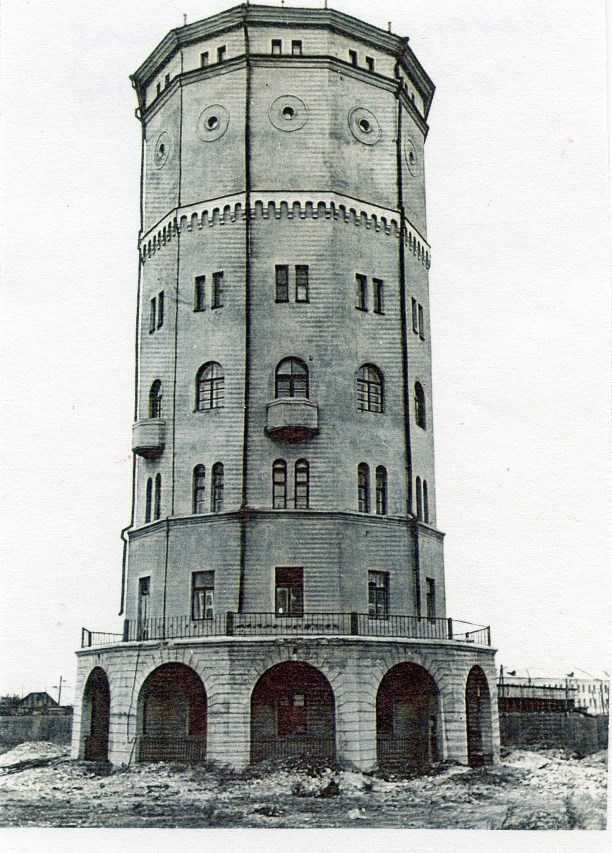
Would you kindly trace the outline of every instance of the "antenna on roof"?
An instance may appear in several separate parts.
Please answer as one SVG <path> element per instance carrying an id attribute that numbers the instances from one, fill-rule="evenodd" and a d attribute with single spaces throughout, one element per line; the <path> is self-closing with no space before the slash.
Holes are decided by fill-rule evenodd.
<path id="1" fill-rule="evenodd" d="M 390 20 L 388 23 L 388 32 L 391 33 L 392 33 L 392 23 Z"/>
<path id="2" fill-rule="evenodd" d="M 324 9 L 327 9 L 328 7 L 328 0 L 324 0 Z"/>
<path id="3" fill-rule="evenodd" d="M 185 13 L 183 13 L 183 26 L 186 26 L 187 24 L 187 14 Z"/>

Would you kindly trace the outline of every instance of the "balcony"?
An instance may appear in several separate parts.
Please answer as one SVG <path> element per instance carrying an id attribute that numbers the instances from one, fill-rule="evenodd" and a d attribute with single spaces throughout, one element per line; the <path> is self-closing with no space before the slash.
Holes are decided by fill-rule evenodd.
<path id="1" fill-rule="evenodd" d="M 284 637 L 324 636 L 351 636 L 452 641 L 491 647 L 491 627 L 445 618 L 432 618 L 402 615 L 391 615 L 386 618 L 374 618 L 364 613 L 305 613 L 299 616 L 279 616 L 274 612 L 246 613 L 227 612 L 210 619 L 194 620 L 189 616 L 177 616 L 139 620 L 125 620 L 123 635 L 93 632 L 83 628 L 81 648 L 89 648 L 131 641 L 186 639 L 227 636 L 244 637 L 261 636 Z"/>
<path id="2" fill-rule="evenodd" d="M 294 397 L 285 397 L 273 401 L 267 404 L 266 426 L 265 431 L 272 439 L 290 443 L 297 443 L 310 439 L 319 432 L 318 415 L 318 405 L 304 398 Z"/>
<path id="3" fill-rule="evenodd" d="M 166 424 L 164 420 L 159 418 L 148 418 L 139 420 L 133 424 L 132 445 L 132 449 L 134 453 L 147 459 L 154 459 L 159 457 L 162 453 L 164 449 L 165 439 L 165 430 Z"/>

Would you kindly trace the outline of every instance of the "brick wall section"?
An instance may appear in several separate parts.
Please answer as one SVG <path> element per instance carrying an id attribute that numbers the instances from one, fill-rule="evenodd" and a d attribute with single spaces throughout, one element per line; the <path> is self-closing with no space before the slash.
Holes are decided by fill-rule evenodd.
<path id="1" fill-rule="evenodd" d="M 546 744 L 550 746 L 563 747 L 588 754 L 607 748 L 608 740 L 607 736 L 608 718 L 589 717 L 576 714 L 528 712 L 526 713 L 499 713 L 501 745 L 512 747 L 516 746 L 525 747 Z"/>
<path id="2" fill-rule="evenodd" d="M 247 766 L 250 756 L 250 699 L 258 679 L 275 664 L 295 660 L 311 664 L 325 676 L 333 690 L 336 709 L 336 743 L 338 759 L 363 769 L 371 768 L 376 762 L 376 696 L 381 680 L 391 667 L 404 662 L 415 663 L 426 669 L 433 678 L 440 693 L 440 730 L 442 758 L 467 762 L 465 687 L 471 666 L 480 665 L 485 672 L 491 693 L 492 739 L 496 745 L 499 741 L 493 650 L 458 643 L 374 640 L 330 637 L 326 640 L 291 638 L 285 640 L 247 639 L 192 641 L 177 641 L 166 646 L 156 643 L 133 644 L 79 653 L 79 662 L 76 695 L 81 698 L 88 675 L 96 665 L 102 667 L 108 675 L 111 695 L 110 760 L 116 765 L 133 760 L 134 740 L 138 730 L 139 695 L 146 678 L 162 663 L 177 662 L 190 666 L 202 679 L 208 698 L 208 758 L 238 766 Z M 73 755 L 78 757 L 80 748 L 82 707 L 79 700 L 75 706 Z"/>

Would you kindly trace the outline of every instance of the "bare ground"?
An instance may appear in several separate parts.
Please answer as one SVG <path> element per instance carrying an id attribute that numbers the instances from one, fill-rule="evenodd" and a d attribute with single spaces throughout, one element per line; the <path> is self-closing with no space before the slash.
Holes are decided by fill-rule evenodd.
<path id="1" fill-rule="evenodd" d="M 151 764 L 110 771 L 108 766 L 70 760 L 64 747 L 48 743 L 27 743 L 0 755 L 0 826 L 77 827 L 225 827 L 342 828 L 367 827 L 485 829 L 606 829 L 607 752 L 580 759 L 561 750 L 512 751 L 496 767 L 474 770 L 458 766 L 440 768 L 430 775 L 407 779 L 312 767 L 256 767 L 239 774 L 220 767 Z"/>

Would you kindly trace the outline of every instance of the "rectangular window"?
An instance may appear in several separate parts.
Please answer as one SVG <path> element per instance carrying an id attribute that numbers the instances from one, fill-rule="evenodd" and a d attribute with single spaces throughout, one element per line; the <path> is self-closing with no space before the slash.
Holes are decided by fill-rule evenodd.
<path id="1" fill-rule="evenodd" d="M 297 265 L 295 268 L 295 274 L 296 278 L 295 283 L 295 298 L 296 302 L 309 302 L 309 267 L 306 265 Z"/>
<path id="2" fill-rule="evenodd" d="M 159 96 L 161 93 L 161 82 L 157 82 L 156 91 L 157 96 Z"/>
<path id="3" fill-rule="evenodd" d="M 278 509 L 286 509 L 287 505 L 287 470 L 285 460 L 277 460 L 273 466 L 273 508 Z"/>
<path id="4" fill-rule="evenodd" d="M 158 295 L 157 323 L 157 328 L 159 328 L 163 325 L 164 319 L 164 291 L 160 291 Z"/>
<path id="5" fill-rule="evenodd" d="M 221 63 L 225 60 L 226 56 L 226 45 L 218 47 L 217 52 L 217 62 Z"/>
<path id="6" fill-rule="evenodd" d="M 150 301 L 149 326 L 149 332 L 151 333 L 155 331 L 156 325 L 156 306 L 157 302 L 156 297 L 152 297 Z"/>
<path id="7" fill-rule="evenodd" d="M 224 272 L 215 272 L 213 275 L 213 288 L 211 308 L 213 309 L 223 307 L 224 279 Z"/>
<path id="8" fill-rule="evenodd" d="M 294 509 L 309 509 L 309 466 L 306 460 L 300 460 L 295 464 L 294 477 Z"/>
<path id="9" fill-rule="evenodd" d="M 282 51 L 282 41 L 274 39 L 271 42 L 271 51 L 272 55 L 281 55 Z"/>
<path id="10" fill-rule="evenodd" d="M 435 580 L 431 578 L 426 578 L 426 605 L 427 619 L 434 620 L 436 616 L 436 601 Z"/>
<path id="11" fill-rule="evenodd" d="M 375 61 L 373 57 L 366 56 L 365 60 L 368 71 L 373 72 L 374 72 L 375 68 Z"/>
<path id="12" fill-rule="evenodd" d="M 138 606 L 137 621 L 138 619 L 137 635 L 138 639 L 143 640 L 148 638 L 148 629 L 150 586 L 150 576 L 139 578 L 138 591 Z"/>
<path id="13" fill-rule="evenodd" d="M 285 567 L 277 567 L 275 575 L 275 611 L 277 616 L 303 616 L 303 568 Z"/>
<path id="14" fill-rule="evenodd" d="M 368 311 L 367 279 L 366 275 L 356 274 L 356 306 L 357 310 Z"/>
<path id="15" fill-rule="evenodd" d="M 207 67 L 209 63 L 209 53 L 210 52 L 206 51 L 200 54 L 200 59 L 201 67 Z"/>
<path id="16" fill-rule="evenodd" d="M 281 266 L 277 265 L 275 269 L 275 288 L 276 286 L 275 295 L 275 302 L 289 302 L 288 271 L 288 266 Z"/>
<path id="17" fill-rule="evenodd" d="M 375 313 L 382 314 L 384 313 L 384 284 L 382 280 L 377 279 L 373 279 L 373 309 Z"/>
<path id="18" fill-rule="evenodd" d="M 419 335 L 421 340 L 425 340 L 424 314 L 423 307 L 419 303 L 418 310 L 418 323 Z"/>
<path id="19" fill-rule="evenodd" d="M 170 82 L 170 75 L 169 73 L 165 75 L 164 87 L 165 87 L 169 86 Z"/>
<path id="20" fill-rule="evenodd" d="M 350 64 L 355 67 L 357 67 L 358 63 L 358 55 L 356 51 L 354 50 L 349 49 L 348 51 Z"/>
<path id="21" fill-rule="evenodd" d="M 214 595 L 214 571 L 201 571 L 192 573 L 192 617 L 194 620 L 213 619 Z"/>
<path id="22" fill-rule="evenodd" d="M 301 56 L 303 51 L 303 46 L 301 40 L 293 40 L 291 43 L 291 49 L 292 55 L 296 55 Z"/>
<path id="23" fill-rule="evenodd" d="M 201 311 L 205 310 L 205 283 L 206 279 L 205 275 L 195 276 L 194 285 L 194 311 Z"/>
<path id="24" fill-rule="evenodd" d="M 411 298 L 412 316 L 412 324 L 413 332 L 418 334 L 418 304 L 415 298 Z"/>
<path id="25" fill-rule="evenodd" d="M 389 615 L 388 609 L 389 591 L 388 572 L 369 571 L 368 574 L 368 614 L 371 619 L 387 619 Z"/>

